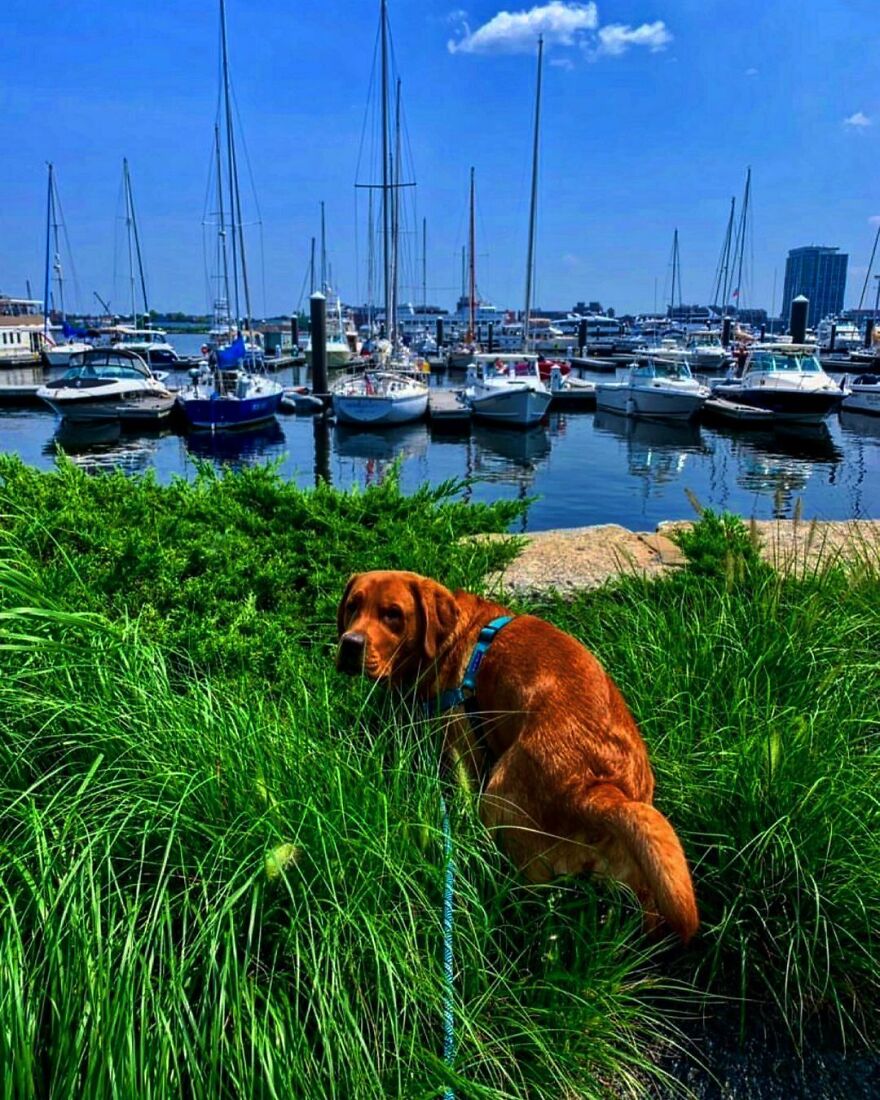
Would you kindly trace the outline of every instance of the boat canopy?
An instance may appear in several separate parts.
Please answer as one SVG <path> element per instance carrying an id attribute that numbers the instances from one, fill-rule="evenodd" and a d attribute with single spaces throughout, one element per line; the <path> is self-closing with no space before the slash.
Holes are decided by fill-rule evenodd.
<path id="1" fill-rule="evenodd" d="M 631 377 L 660 377 L 676 379 L 692 378 L 692 374 L 688 364 L 682 361 L 660 360 L 649 358 L 640 358 L 636 362 L 631 369 Z"/>

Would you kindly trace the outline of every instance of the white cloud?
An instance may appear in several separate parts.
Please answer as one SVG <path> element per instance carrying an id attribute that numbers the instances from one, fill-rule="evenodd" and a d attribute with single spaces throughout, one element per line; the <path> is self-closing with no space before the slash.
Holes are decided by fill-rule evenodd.
<path id="1" fill-rule="evenodd" d="M 621 24 L 611 24 L 601 27 L 598 31 L 599 46 L 595 52 L 597 56 L 605 55 L 614 57 L 623 55 L 631 46 L 645 46 L 653 53 L 661 51 L 671 42 L 673 37 L 662 20 L 649 23 L 645 23 L 635 28 Z"/>
<path id="2" fill-rule="evenodd" d="M 748 77 L 752 77 L 758 75 L 759 70 L 753 67 L 746 69 L 744 75 Z"/>
<path id="3" fill-rule="evenodd" d="M 575 66 L 571 59 L 567 57 L 558 57 L 550 60 L 550 65 L 567 71 L 573 70 Z"/>
<path id="4" fill-rule="evenodd" d="M 849 127 L 863 128 L 872 125 L 872 120 L 861 111 L 858 111 L 843 120 L 843 125 Z"/>
<path id="5" fill-rule="evenodd" d="M 547 46 L 570 46 L 575 44 L 585 32 L 595 30 L 598 25 L 598 11 L 595 3 L 573 3 L 560 0 L 550 0 L 549 3 L 533 7 L 528 11 L 510 12 L 501 10 L 485 24 L 473 31 L 464 22 L 461 37 L 446 44 L 450 52 L 477 53 L 502 52 L 507 53 L 530 52 L 534 49 L 537 37 L 543 35 Z"/>
<path id="6" fill-rule="evenodd" d="M 873 215 L 868 218 L 868 224 L 875 226 L 880 226 L 880 215 Z"/>

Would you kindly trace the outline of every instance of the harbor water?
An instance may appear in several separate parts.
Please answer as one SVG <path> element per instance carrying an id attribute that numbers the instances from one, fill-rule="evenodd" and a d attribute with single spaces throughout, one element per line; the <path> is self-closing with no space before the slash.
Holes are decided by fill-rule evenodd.
<path id="1" fill-rule="evenodd" d="M 649 530 L 662 520 L 693 517 L 690 495 L 704 505 L 760 519 L 790 517 L 799 503 L 804 517 L 831 520 L 880 517 L 880 417 L 844 413 L 819 426 L 772 430 L 633 420 L 603 412 L 552 411 L 546 424 L 524 431 L 475 423 L 459 431 L 440 430 L 424 422 L 380 430 L 356 430 L 306 417 L 283 415 L 256 430 L 225 433 L 121 432 L 117 425 L 68 426 L 45 407 L 0 407 L 0 452 L 15 452 L 26 462 L 47 470 L 53 466 L 59 448 L 91 472 L 120 467 L 129 473 L 153 469 L 160 481 L 195 476 L 197 459 L 235 467 L 257 463 L 276 462 L 281 474 L 306 487 L 325 477 L 338 488 L 377 484 L 398 459 L 403 489 L 455 479 L 474 479 L 466 494 L 479 502 L 511 497 L 534 498 L 523 526 L 531 530 L 608 523 Z M 285 386 L 308 383 L 305 367 L 278 373 Z M 196 351 L 202 338 L 198 335 L 173 338 L 182 355 Z M 434 375 L 432 385 L 461 383 Z M 179 386 L 186 378 L 171 375 L 167 384 Z"/>

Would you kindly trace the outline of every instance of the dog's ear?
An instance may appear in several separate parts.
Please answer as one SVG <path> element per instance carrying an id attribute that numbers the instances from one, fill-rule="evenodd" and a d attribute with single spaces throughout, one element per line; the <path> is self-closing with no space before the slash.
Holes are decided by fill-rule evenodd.
<path id="1" fill-rule="evenodd" d="M 422 635 L 424 653 L 427 663 L 435 660 L 439 648 L 456 627 L 460 613 L 458 605 L 452 593 L 437 582 L 427 578 L 421 578 L 413 583 L 414 592 L 424 625 Z"/>
<path id="2" fill-rule="evenodd" d="M 347 601 L 353 586 L 360 574 L 353 574 L 349 579 L 338 605 L 337 614 L 337 633 L 340 637 L 344 631 L 346 615 L 345 614 Z"/>

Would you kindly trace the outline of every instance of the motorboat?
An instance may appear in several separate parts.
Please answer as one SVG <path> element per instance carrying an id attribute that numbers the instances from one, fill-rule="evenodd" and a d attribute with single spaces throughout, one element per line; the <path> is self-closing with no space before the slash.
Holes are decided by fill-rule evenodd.
<path id="1" fill-rule="evenodd" d="M 216 430 L 248 428 L 273 418 L 278 410 L 284 392 L 282 384 L 248 367 L 245 358 L 245 342 L 240 335 L 231 346 L 212 354 L 212 361 L 190 370 L 190 382 L 178 392 L 177 400 L 191 428 Z"/>
<path id="2" fill-rule="evenodd" d="M 596 381 L 595 386 L 597 408 L 634 417 L 687 420 L 696 415 L 710 395 L 709 389 L 694 378 L 686 362 L 669 362 L 648 357 L 642 357 L 632 364 L 622 379 L 617 381 Z"/>
<path id="3" fill-rule="evenodd" d="M 855 377 L 851 380 L 844 379 L 843 387 L 845 395 L 841 404 L 841 411 L 880 415 L 880 375 L 874 374 L 863 374 Z"/>
<path id="4" fill-rule="evenodd" d="M 551 393 L 541 379 L 537 354 L 517 353 L 513 354 L 478 354 L 468 368 L 464 393 L 475 417 L 518 426 L 528 426 L 539 423 L 546 415 L 551 403 Z"/>
<path id="5" fill-rule="evenodd" d="M 863 345 L 862 337 L 857 325 L 850 321 L 845 321 L 832 317 L 828 317 L 819 322 L 816 331 L 817 342 L 822 351 L 846 353 L 861 349 Z M 832 333 L 834 340 L 832 347 Z"/>
<path id="6" fill-rule="evenodd" d="M 765 343 L 753 345 L 741 364 L 736 364 L 727 377 L 710 381 L 713 396 L 724 398 L 735 403 L 766 409 L 773 413 L 774 420 L 817 424 L 839 407 L 844 397 L 844 392 L 822 368 L 816 355 L 815 345 L 787 343 Z"/>
<path id="7" fill-rule="evenodd" d="M 335 383 L 331 390 L 333 410 L 339 423 L 379 426 L 401 424 L 421 419 L 427 412 L 429 388 L 425 382 L 393 371 L 369 370 L 359 374 L 344 378 Z"/>
<path id="8" fill-rule="evenodd" d="M 129 350 L 109 348 L 90 348 L 71 359 L 70 367 L 60 378 L 47 382 L 37 390 L 37 395 L 59 415 L 73 421 L 115 420 L 122 422 L 154 422 L 169 418 L 175 397 L 153 373 L 141 357 Z"/>
<path id="9" fill-rule="evenodd" d="M 714 371 L 721 370 L 729 357 L 729 353 L 723 344 L 720 335 L 715 331 L 692 331 L 686 338 L 685 348 L 689 356 L 689 364 L 695 371 Z"/>
<path id="10" fill-rule="evenodd" d="M 160 366 L 173 367 L 181 361 L 173 346 L 169 343 L 165 332 L 158 329 L 140 329 L 128 326 L 119 326 L 115 334 L 116 338 L 113 343 L 114 348 L 124 348 L 134 351 L 152 367 Z"/>

